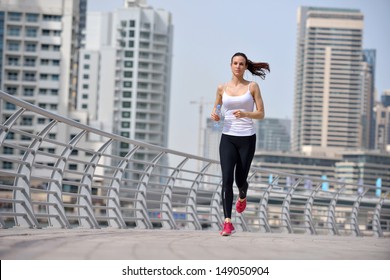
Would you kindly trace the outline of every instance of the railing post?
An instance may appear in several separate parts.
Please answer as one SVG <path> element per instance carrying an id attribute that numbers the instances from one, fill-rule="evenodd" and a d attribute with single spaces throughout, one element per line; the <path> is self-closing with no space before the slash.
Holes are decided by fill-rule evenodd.
<path id="1" fill-rule="evenodd" d="M 360 204 L 362 199 L 367 192 L 368 190 L 367 188 L 364 192 L 358 195 L 353 205 L 351 216 L 351 223 L 352 233 L 356 236 L 361 236 L 361 232 L 359 228 L 358 217 Z"/>
<path id="2" fill-rule="evenodd" d="M 221 199 L 222 185 L 222 180 L 221 180 L 218 185 L 215 191 L 213 192 L 210 204 L 210 211 L 211 227 L 216 230 L 220 229 L 222 228 L 223 220 L 221 217 L 220 208 L 222 197 Z"/>
<path id="3" fill-rule="evenodd" d="M 42 130 L 32 142 L 26 151 L 22 158 L 23 164 L 20 164 L 17 171 L 18 174 L 23 174 L 23 177 L 16 177 L 14 185 L 15 186 L 23 188 L 23 190 L 14 190 L 14 200 L 23 200 L 25 201 L 24 205 L 16 204 L 15 207 L 15 213 L 25 213 L 26 215 L 21 217 L 17 215 L 15 218 L 17 226 L 26 227 L 32 223 L 34 224 L 34 227 L 39 227 L 38 222 L 35 217 L 33 208 L 31 200 L 31 192 L 30 194 L 32 168 L 37 152 L 43 141 L 43 140 L 49 132 L 56 124 L 57 122 L 53 120 Z M 25 220 L 29 218 L 29 221 Z"/>
<path id="4" fill-rule="evenodd" d="M 207 170 L 210 167 L 211 163 L 207 163 L 202 169 L 196 177 L 190 189 L 189 194 L 187 198 L 186 205 L 187 203 L 186 209 L 186 213 L 187 217 L 190 217 L 190 220 L 193 225 L 193 229 L 201 230 L 202 228 L 201 224 L 200 224 L 197 212 L 196 201 L 197 197 L 197 193 L 199 186 L 200 182 L 204 176 L 204 174 Z"/>
<path id="5" fill-rule="evenodd" d="M 177 227 L 173 216 L 172 203 L 171 199 L 172 195 L 172 190 L 166 187 L 162 195 L 161 208 L 162 228 L 176 229 Z M 146 169 L 145 167 L 144 173 L 139 182 L 139 188 L 138 188 L 140 192 L 138 192 L 137 197 L 138 199 L 138 195 L 146 196 L 147 188 L 152 173 L 155 167 L 157 162 L 165 155 L 165 152 L 160 152 L 148 165 Z M 137 198 L 137 204 L 140 203 Z"/>
<path id="6" fill-rule="evenodd" d="M 268 221 L 268 208 L 267 210 L 271 190 L 272 190 L 274 182 L 276 182 L 279 178 L 279 176 L 276 176 L 273 180 L 268 186 L 266 190 L 264 192 L 261 199 L 260 198 L 259 213 L 259 217 L 260 231 L 263 232 L 272 232 Z"/>
<path id="7" fill-rule="evenodd" d="M 78 192 L 79 196 L 80 195 L 77 199 L 79 205 L 83 207 L 78 207 L 79 217 L 79 222 L 81 227 L 100 228 L 98 223 L 95 217 L 93 208 L 92 203 L 92 190 L 86 186 L 81 183 Z M 68 147 L 65 148 L 62 154 L 62 156 L 66 158 L 65 165 L 72 151 L 76 145 L 86 133 L 86 130 L 82 130 L 69 142 Z"/>
<path id="8" fill-rule="evenodd" d="M 315 195 L 317 194 L 321 187 L 322 182 L 320 182 L 314 189 L 311 193 L 305 205 L 304 216 L 306 228 L 306 232 L 313 235 L 317 235 L 317 234 L 313 221 L 312 213 L 312 209 L 314 202 Z"/>
<path id="9" fill-rule="evenodd" d="M 384 236 L 380 221 L 382 206 L 386 197 L 388 196 L 390 192 L 388 191 L 379 199 L 378 203 L 377 203 L 374 211 L 372 224 L 373 228 L 373 232 L 376 237 L 382 237 Z"/>
<path id="10" fill-rule="evenodd" d="M 286 228 L 287 228 L 288 233 L 293 233 L 293 230 L 291 225 L 290 210 L 289 212 L 292 197 L 297 187 L 302 180 L 298 180 L 289 190 L 286 196 L 283 201 L 282 206 L 282 217 L 283 231 L 285 227 Z M 277 177 L 272 184 L 277 180 L 280 178 L 278 177 Z"/>
<path id="11" fill-rule="evenodd" d="M 344 189 L 344 186 L 342 186 L 333 196 L 330 202 L 328 209 L 328 219 L 327 221 L 329 233 L 333 235 L 339 235 L 339 232 L 337 227 L 336 214 L 335 216 L 336 210 L 335 211 L 338 198 L 340 194 Z"/>

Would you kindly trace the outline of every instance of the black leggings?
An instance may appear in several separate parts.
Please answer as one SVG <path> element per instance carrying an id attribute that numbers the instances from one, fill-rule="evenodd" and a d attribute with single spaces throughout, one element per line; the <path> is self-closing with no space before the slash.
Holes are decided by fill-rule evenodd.
<path id="1" fill-rule="evenodd" d="M 256 135 L 248 136 L 234 136 L 222 134 L 219 148 L 221 168 L 222 170 L 222 198 L 224 214 L 225 218 L 231 218 L 233 199 L 233 186 L 234 178 L 239 191 L 239 197 L 242 199 L 246 197 L 248 187 L 247 178 L 255 151 L 256 145 Z"/>

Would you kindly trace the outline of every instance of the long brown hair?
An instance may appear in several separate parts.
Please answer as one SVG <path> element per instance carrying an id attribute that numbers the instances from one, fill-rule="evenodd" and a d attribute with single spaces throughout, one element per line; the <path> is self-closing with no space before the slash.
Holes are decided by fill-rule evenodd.
<path id="1" fill-rule="evenodd" d="M 245 58 L 246 62 L 247 70 L 251 72 L 252 74 L 260 77 L 263 79 L 264 79 L 266 75 L 266 70 L 269 74 L 270 70 L 270 68 L 268 63 L 264 62 L 254 62 L 248 59 L 246 55 L 244 53 L 238 52 L 234 54 L 231 59 L 231 64 L 232 62 L 234 57 L 239 56 L 241 56 Z"/>

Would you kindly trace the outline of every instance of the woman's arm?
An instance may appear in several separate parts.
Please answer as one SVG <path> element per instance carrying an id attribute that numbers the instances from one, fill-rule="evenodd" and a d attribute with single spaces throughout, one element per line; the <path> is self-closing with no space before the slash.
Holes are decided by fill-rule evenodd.
<path id="1" fill-rule="evenodd" d="M 218 121 L 220 120 L 220 116 L 219 115 L 215 113 L 217 105 L 222 105 L 222 101 L 223 87 L 224 89 L 223 85 L 219 85 L 217 89 L 215 102 L 214 105 L 211 115 L 211 117 L 214 121 Z"/>
<path id="2" fill-rule="evenodd" d="M 264 108 L 264 104 L 262 98 L 260 89 L 259 85 L 255 82 L 252 82 L 250 86 L 250 91 L 254 99 L 255 104 L 257 109 L 252 112 L 244 112 L 240 110 L 238 110 L 232 113 L 238 118 L 242 118 L 245 117 L 255 119 L 264 119 L 265 115 Z"/>

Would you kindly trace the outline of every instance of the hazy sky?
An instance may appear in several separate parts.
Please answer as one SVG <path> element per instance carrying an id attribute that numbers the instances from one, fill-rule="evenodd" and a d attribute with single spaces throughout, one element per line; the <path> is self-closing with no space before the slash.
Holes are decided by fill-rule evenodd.
<path id="1" fill-rule="evenodd" d="M 293 108 L 296 37 L 296 13 L 299 6 L 347 8 L 359 9 L 364 15 L 364 24 L 363 47 L 377 50 L 376 80 L 375 84 L 379 97 L 385 89 L 390 89 L 390 17 L 390 0 L 239 0 L 146 0 L 150 6 L 171 11 L 174 25 L 173 64 L 171 96 L 169 148 L 196 155 L 198 148 L 199 104 L 203 99 L 204 104 L 203 119 L 210 115 L 218 84 L 228 81 L 231 77 L 229 62 L 232 54 L 238 51 L 246 53 L 249 59 L 256 61 L 264 61 L 270 64 L 271 72 L 264 80 L 254 78 L 259 83 L 265 105 L 266 117 L 285 118 L 292 118 Z M 112 11 L 123 6 L 123 0 L 88 0 L 88 11 Z M 249 71 L 246 78 L 252 81 Z M 198 104 L 190 104 L 195 100 Z"/>

